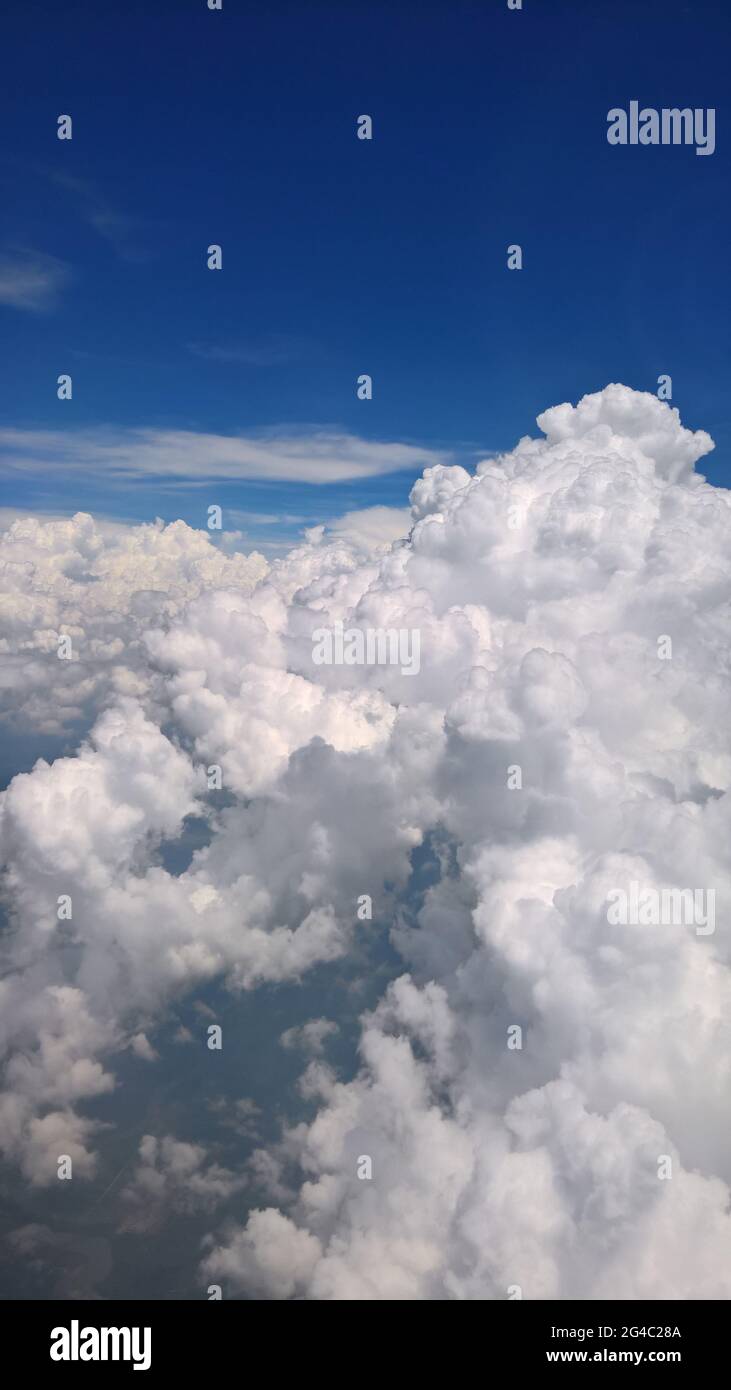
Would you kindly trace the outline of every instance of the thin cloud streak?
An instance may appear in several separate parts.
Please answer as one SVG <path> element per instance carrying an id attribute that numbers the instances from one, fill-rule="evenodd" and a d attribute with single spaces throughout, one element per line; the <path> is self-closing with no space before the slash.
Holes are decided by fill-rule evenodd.
<path id="1" fill-rule="evenodd" d="M 32 313 L 45 313 L 56 307 L 62 291 L 71 278 L 70 269 L 65 262 L 53 256 L 25 248 L 13 248 L 0 253 L 0 304 Z"/>
<path id="2" fill-rule="evenodd" d="M 370 441 L 351 434 L 322 430 L 303 435 L 271 434 L 265 437 L 219 435 L 180 430 L 137 429 L 133 430 L 95 429 L 63 432 L 10 429 L 0 430 L 0 462 L 7 471 L 39 476 L 58 473 L 61 468 L 67 476 L 103 473 L 108 481 L 142 477 L 175 478 L 194 486 L 213 480 L 261 479 L 323 484 L 374 477 L 405 470 L 417 471 L 448 461 L 448 454 L 408 444 Z"/>

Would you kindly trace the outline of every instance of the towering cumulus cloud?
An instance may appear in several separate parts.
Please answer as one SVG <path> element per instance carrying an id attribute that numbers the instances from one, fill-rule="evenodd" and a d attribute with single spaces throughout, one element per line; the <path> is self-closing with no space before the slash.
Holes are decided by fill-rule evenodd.
<path id="1" fill-rule="evenodd" d="M 374 543 L 372 516 L 360 541 L 356 514 L 329 539 L 319 532 L 269 567 L 258 557 L 225 556 L 182 524 L 104 535 L 85 517 L 69 523 L 19 523 L 6 535 L 1 558 L 11 575 L 8 707 L 48 728 L 67 705 L 88 722 L 78 753 L 14 778 L 2 801 L 2 847 L 10 922 L 0 989 L 0 1036 L 5 1053 L 0 1144 L 35 1184 L 53 1181 L 58 1152 L 75 1155 L 80 1174 L 95 1172 L 93 1099 L 114 1086 L 115 1053 L 133 1044 L 155 1065 L 155 1031 L 174 997 L 218 976 L 234 991 L 292 979 L 358 948 L 357 897 L 366 893 L 403 966 L 362 1022 L 359 1065 L 347 1078 L 334 1073 L 318 1045 L 300 1079 L 312 1119 L 288 1126 L 254 1165 L 272 1181 L 271 1200 L 220 1230 L 213 1224 L 199 1275 L 235 1296 L 314 1299 L 731 1298 L 731 1160 L 725 1111 L 731 1070 L 728 667 L 730 494 L 707 484 L 693 466 L 713 445 L 654 397 L 617 385 L 538 417 L 544 435 L 476 468 L 429 467 L 413 488 L 411 529 L 393 543 Z M 313 631 L 337 627 L 419 632 L 421 665 L 312 663 Z M 205 1195 L 236 1192 L 236 1176 L 207 1166 L 202 1152 L 145 1137 L 145 1183 L 178 1194 L 190 1169 Z M 177 876 L 161 867 L 157 850 L 194 810 L 210 818 L 210 841 Z M 205 772 L 219 765 L 230 804 L 217 811 Z M 61 629 L 76 636 L 77 669 L 55 656 Z M 429 888 L 415 886 L 417 856 L 430 862 Z M 60 894 L 72 897 L 72 920 L 57 919 Z"/>

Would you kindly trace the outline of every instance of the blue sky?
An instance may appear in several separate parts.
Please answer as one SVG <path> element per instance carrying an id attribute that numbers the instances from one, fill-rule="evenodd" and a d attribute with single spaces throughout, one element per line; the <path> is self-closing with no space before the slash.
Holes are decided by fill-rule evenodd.
<path id="1" fill-rule="evenodd" d="M 717 444 L 705 467 L 711 481 L 729 484 L 728 185 L 728 6 L 720 0 L 685 3 L 526 2 L 520 13 L 495 0 L 357 5 L 224 2 L 223 13 L 210 13 L 203 0 L 50 5 L 28 2 L 5 15 L 0 284 L 18 267 L 34 281 L 0 302 L 3 361 L 0 430 L 54 432 L 41 451 L 14 434 L 4 453 L 37 464 L 7 471 L 3 505 L 52 513 L 84 509 L 122 518 L 181 517 L 202 526 L 210 501 L 231 509 L 254 540 L 288 536 L 304 525 L 376 502 L 402 506 L 425 458 L 445 453 L 466 464 L 533 431 L 538 411 L 618 380 L 647 391 L 667 372 L 685 425 L 709 430 Z M 91 431 L 90 460 L 101 431 L 114 445 L 131 430 L 296 439 L 305 450 L 311 434 L 328 432 L 427 450 L 392 472 L 366 447 L 367 475 L 317 485 L 260 474 L 214 482 L 210 439 L 186 476 L 112 478 L 104 460 L 69 469 L 78 431 Z M 645 105 L 716 107 L 716 152 L 699 158 L 692 147 L 609 147 L 605 114 L 633 99 Z M 73 374 L 73 401 L 58 402 L 55 381 L 62 371 Z M 524 271 L 506 270 L 506 246 L 523 245 Z M 73 115 L 73 141 L 55 138 L 59 113 Z M 223 272 L 206 269 L 206 247 L 223 246 Z M 374 140 L 356 140 L 356 116 L 373 118 Z M 356 399 L 356 377 L 373 375 L 373 400 Z"/>

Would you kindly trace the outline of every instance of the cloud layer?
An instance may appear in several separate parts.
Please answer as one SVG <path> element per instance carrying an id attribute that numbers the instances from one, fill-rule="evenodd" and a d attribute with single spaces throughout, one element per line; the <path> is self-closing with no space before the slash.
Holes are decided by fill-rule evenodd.
<path id="1" fill-rule="evenodd" d="M 300 1082 L 312 1119 L 289 1126 L 253 1163 L 271 1182 L 271 1202 L 210 1237 L 199 1276 L 235 1296 L 327 1299 L 451 1299 L 585 1297 L 728 1298 L 731 1160 L 723 1116 L 730 1069 L 728 668 L 729 496 L 693 471 L 713 443 L 652 396 L 613 386 L 538 418 L 544 434 L 468 472 L 436 461 L 413 487 L 411 534 L 396 540 L 371 512 L 360 537 L 357 514 L 274 562 L 223 554 L 181 523 L 102 534 L 90 521 L 17 524 L 4 542 L 11 649 L 5 701 L 43 729 L 59 727 L 65 707 L 94 723 L 77 754 L 16 777 L 3 797 L 1 835 L 11 924 L 1 982 L 0 1036 L 6 1050 L 0 1144 L 33 1183 L 54 1182 L 58 1153 L 71 1153 L 81 1177 L 95 1172 L 93 1100 L 114 1086 L 114 1054 L 131 1045 L 155 1066 L 155 1032 L 175 996 L 219 977 L 234 991 L 303 977 L 315 965 L 343 958 L 366 928 L 355 905 L 367 893 L 404 966 L 362 1024 L 358 1071 L 341 1079 L 321 1055 L 335 1018 L 287 1038 L 312 1054 Z M 145 1189 L 180 1211 L 187 1180 L 207 1207 L 235 1192 L 236 1176 L 169 1136 L 147 1137 L 126 1203 L 133 1215 Z M 702 937 L 689 926 L 609 926 L 606 895 L 634 880 L 658 888 L 714 889 L 717 931 Z M 312 630 L 339 622 L 352 627 L 419 629 L 422 669 L 409 677 L 397 666 L 313 665 Z M 158 852 L 192 813 L 209 818 L 210 841 L 178 875 L 163 869 Z M 77 675 L 55 656 L 57 632 L 66 623 L 78 648 Z M 415 892 L 414 851 L 431 859 L 431 887 Z M 208 768 L 220 767 L 226 804 L 208 786 Z M 72 919 L 58 919 L 57 899 L 72 897 Z"/>

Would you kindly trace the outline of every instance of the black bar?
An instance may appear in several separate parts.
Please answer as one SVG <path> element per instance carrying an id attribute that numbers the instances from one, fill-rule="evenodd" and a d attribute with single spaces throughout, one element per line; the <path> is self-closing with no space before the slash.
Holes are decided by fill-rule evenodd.
<path id="1" fill-rule="evenodd" d="M 517 1377 L 523 1374 L 604 1371 L 724 1372 L 728 1337 L 729 1302 L 487 1302 L 432 1311 L 423 1322 L 425 1307 L 411 1311 L 399 1303 L 395 1321 L 393 1308 L 310 1306 L 301 1324 L 302 1303 L 257 1303 L 224 1299 L 214 1307 L 204 1298 L 195 1302 L 7 1302 L 0 1308 L 0 1323 L 6 1356 L 17 1349 L 25 1372 L 41 1375 L 44 1387 L 65 1374 L 97 1386 L 100 1376 L 133 1375 L 135 1363 L 149 1358 L 149 1368 L 139 1367 L 147 1378 L 181 1372 L 187 1376 L 235 1373 L 240 1380 L 283 1375 L 292 1356 L 292 1371 L 301 1377 L 314 1357 L 330 1368 L 333 1379 L 360 1377 L 370 1369 L 382 1379 L 394 1351 L 418 1362 L 420 1352 L 458 1355 L 460 1365 L 476 1357 L 486 1382 L 508 1369 Z M 338 1351 L 338 1332 L 355 1338 L 356 1358 Z M 127 1359 L 100 1359 L 105 1342 L 110 1355 L 127 1352 Z M 51 1359 L 51 1344 L 70 1359 Z M 263 1356 L 268 1365 L 254 1372 L 254 1365 Z M 99 1359 L 81 1359 L 82 1346 L 88 1356 L 99 1354 Z M 108 1339 L 101 1329 L 119 1329 Z"/>

